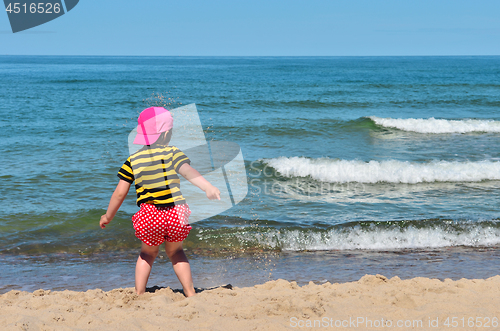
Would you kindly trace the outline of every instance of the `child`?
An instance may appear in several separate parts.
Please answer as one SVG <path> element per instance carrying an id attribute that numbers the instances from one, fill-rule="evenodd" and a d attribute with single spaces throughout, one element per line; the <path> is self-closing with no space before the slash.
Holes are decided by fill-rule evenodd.
<path id="1" fill-rule="evenodd" d="M 131 184 L 135 179 L 135 185 L 137 196 L 137 205 L 141 208 L 132 218 L 136 236 L 142 241 L 141 251 L 136 264 L 135 281 L 135 288 L 138 295 L 144 293 L 153 263 L 159 251 L 159 245 L 165 241 L 165 251 L 171 262 L 174 270 L 183 287 L 184 295 L 188 297 L 195 294 L 189 262 L 182 248 L 182 242 L 192 229 L 188 222 L 188 218 L 191 212 L 180 190 L 179 174 L 204 191 L 209 199 L 220 199 L 220 191 L 201 176 L 199 172 L 190 166 L 190 161 L 184 153 L 174 146 L 168 146 L 172 133 L 173 119 L 169 111 L 161 107 L 150 107 L 141 112 L 138 121 L 137 135 L 133 144 L 146 145 L 129 157 L 119 171 L 118 176 L 120 180 L 111 198 L 106 214 L 101 216 L 100 225 L 103 229 L 111 222 L 128 193 Z"/>

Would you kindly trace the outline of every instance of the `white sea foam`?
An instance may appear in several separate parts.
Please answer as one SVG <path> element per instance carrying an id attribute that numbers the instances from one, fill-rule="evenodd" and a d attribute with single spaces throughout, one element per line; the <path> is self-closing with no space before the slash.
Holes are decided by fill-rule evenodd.
<path id="1" fill-rule="evenodd" d="M 279 157 L 271 159 L 262 159 L 266 164 L 274 168 L 280 175 L 291 178 L 296 177 L 309 177 L 320 182 L 339 183 L 357 182 L 362 183 L 375 183 L 379 182 L 415 184 L 425 182 L 477 182 L 487 180 L 500 180 L 500 161 L 459 162 L 455 161 L 436 161 L 425 163 L 419 163 L 394 160 L 365 162 L 357 160 L 338 160 L 327 158 L 312 159 L 303 157 Z"/>
<path id="2" fill-rule="evenodd" d="M 456 120 L 437 119 L 433 118 L 423 119 L 413 119 L 415 118 L 404 119 L 382 118 L 372 116 L 368 117 L 378 125 L 390 128 L 395 128 L 406 131 L 411 131 L 421 133 L 433 133 L 437 134 L 446 133 L 460 133 L 483 132 L 500 132 L 500 121 L 488 120 L 476 120 L 472 119 Z"/>
<path id="3" fill-rule="evenodd" d="M 375 226 L 364 228 L 357 226 L 347 229 L 335 229 L 325 232 L 290 230 L 273 230 L 260 234 L 251 240 L 257 240 L 259 244 L 274 248 L 278 247 L 284 250 L 294 251 L 309 250 L 343 250 L 358 249 L 379 250 L 402 249 L 435 248 L 455 246 L 466 246 L 471 247 L 492 246 L 500 244 L 500 230 L 497 226 L 485 225 L 480 222 L 472 222 L 459 225 L 460 230 L 453 230 L 444 226 L 435 226 L 419 228 L 412 226 L 404 228 L 397 227 L 391 228 L 379 228 Z M 249 238 L 240 238 L 244 240 Z"/>

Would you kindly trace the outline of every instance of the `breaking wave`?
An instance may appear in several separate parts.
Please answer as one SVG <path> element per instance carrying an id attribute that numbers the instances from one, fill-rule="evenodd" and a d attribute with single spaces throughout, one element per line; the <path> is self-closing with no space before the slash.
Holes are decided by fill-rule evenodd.
<path id="1" fill-rule="evenodd" d="M 436 134 L 449 133 L 461 133 L 484 132 L 489 132 L 500 133 L 500 121 L 488 120 L 462 119 L 464 120 L 451 120 L 430 118 L 426 119 L 413 119 L 415 118 L 404 119 L 382 118 L 371 116 L 370 118 L 375 124 L 389 128 L 394 128 L 405 131 L 409 131 L 421 133 L 432 133 Z"/>
<path id="2" fill-rule="evenodd" d="M 297 177 L 309 177 L 320 182 L 341 183 L 353 182 L 366 183 L 377 183 L 382 182 L 415 184 L 425 182 L 477 182 L 487 180 L 500 180 L 500 162 L 486 161 L 467 162 L 447 161 L 436 161 L 425 163 L 420 163 L 394 160 L 365 162 L 358 160 L 343 160 L 326 158 L 286 157 L 280 157 L 269 159 L 261 159 L 264 163 L 273 168 L 282 176 L 290 178 Z"/>

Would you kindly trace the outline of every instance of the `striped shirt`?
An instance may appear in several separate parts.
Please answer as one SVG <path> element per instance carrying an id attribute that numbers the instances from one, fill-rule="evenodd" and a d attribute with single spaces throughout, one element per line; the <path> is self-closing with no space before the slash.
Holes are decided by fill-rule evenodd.
<path id="1" fill-rule="evenodd" d="M 180 150 L 176 146 L 155 145 L 151 146 L 145 146 L 128 158 L 120 169 L 117 175 L 119 178 L 129 183 L 135 182 L 135 186 L 137 195 L 137 204 L 139 207 L 141 203 L 150 203 L 164 207 L 182 204 L 186 202 L 180 191 L 180 180 L 177 174 L 181 166 L 185 163 L 190 164 L 189 158 Z"/>

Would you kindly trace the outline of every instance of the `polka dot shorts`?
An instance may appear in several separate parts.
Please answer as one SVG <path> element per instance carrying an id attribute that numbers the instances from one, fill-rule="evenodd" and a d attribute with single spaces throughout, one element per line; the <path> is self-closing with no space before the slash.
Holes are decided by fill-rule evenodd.
<path id="1" fill-rule="evenodd" d="M 157 246 L 161 244 L 165 241 L 170 242 L 182 242 L 187 236 L 192 228 L 187 221 L 191 213 L 188 204 L 182 204 L 169 207 L 158 207 L 153 204 L 143 203 L 137 213 L 133 215 L 132 219 L 136 237 L 149 246 Z"/>

